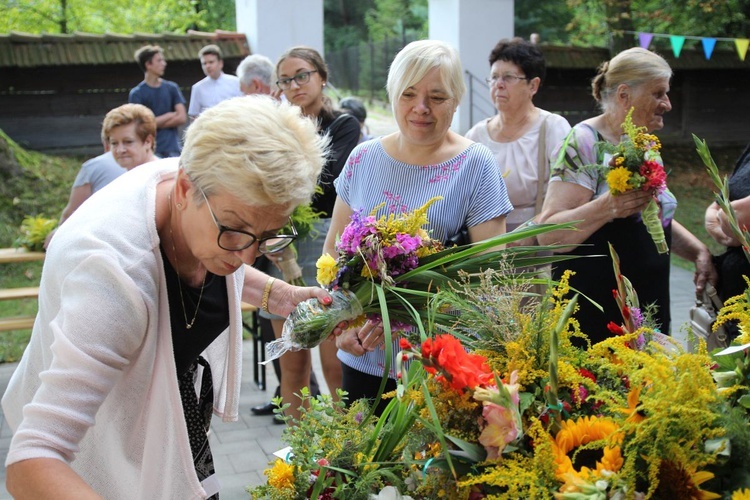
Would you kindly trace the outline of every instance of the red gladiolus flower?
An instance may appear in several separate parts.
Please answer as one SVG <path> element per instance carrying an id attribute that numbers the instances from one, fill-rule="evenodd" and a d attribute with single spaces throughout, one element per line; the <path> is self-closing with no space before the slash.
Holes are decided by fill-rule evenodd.
<path id="1" fill-rule="evenodd" d="M 623 316 L 626 321 L 630 319 L 631 315 L 629 307 L 625 306 L 623 306 L 622 310 L 622 314 Z"/>
<path id="2" fill-rule="evenodd" d="M 399 339 L 399 346 L 402 350 L 413 349 L 413 347 L 409 342 L 408 340 L 403 337 Z"/>
<path id="3" fill-rule="evenodd" d="M 607 326 L 608 330 L 612 333 L 616 335 L 621 335 L 625 334 L 625 332 L 623 328 L 615 323 L 611 321 L 607 324 Z"/>

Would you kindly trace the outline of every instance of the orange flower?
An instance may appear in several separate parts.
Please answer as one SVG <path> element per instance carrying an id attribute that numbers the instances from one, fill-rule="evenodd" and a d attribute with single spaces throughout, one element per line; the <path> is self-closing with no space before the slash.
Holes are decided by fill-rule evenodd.
<path id="1" fill-rule="evenodd" d="M 468 388 L 472 389 L 478 386 L 485 385 L 493 381 L 493 374 L 484 357 L 467 353 L 459 340 L 450 335 L 445 334 L 426 340 L 422 345 L 422 361 L 426 371 L 434 375 L 446 387 L 450 387 L 455 390 L 462 391 Z"/>

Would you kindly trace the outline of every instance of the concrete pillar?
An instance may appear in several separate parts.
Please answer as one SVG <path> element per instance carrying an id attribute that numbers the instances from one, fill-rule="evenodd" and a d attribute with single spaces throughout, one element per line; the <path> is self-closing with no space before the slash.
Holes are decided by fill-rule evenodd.
<path id="1" fill-rule="evenodd" d="M 463 135 L 474 123 L 495 114 L 484 79 L 489 75 L 488 55 L 499 39 L 514 37 L 514 0 L 429 0 L 429 38 L 444 41 L 453 45 L 459 51 L 464 71 L 470 73 L 466 75 L 467 92 L 458 109 L 452 124 L 452 129 Z"/>
<path id="2" fill-rule="evenodd" d="M 323 20 L 323 0 L 236 0 L 236 9 L 237 31 L 245 34 L 248 40 L 251 52 L 267 56 L 275 63 L 286 50 L 296 45 L 305 45 L 314 48 L 324 55 Z"/>

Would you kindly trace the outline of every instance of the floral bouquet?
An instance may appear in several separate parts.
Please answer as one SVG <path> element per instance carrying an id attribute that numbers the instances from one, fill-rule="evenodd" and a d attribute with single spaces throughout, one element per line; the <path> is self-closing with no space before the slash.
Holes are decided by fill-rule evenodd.
<path id="1" fill-rule="evenodd" d="M 604 166 L 608 185 L 611 193 L 615 195 L 636 189 L 652 192 L 654 196 L 662 193 L 666 188 L 666 177 L 659 151 L 661 147 L 659 139 L 655 135 L 647 133 L 646 127 L 636 127 L 632 121 L 632 115 L 634 108 L 630 108 L 622 127 L 625 133 L 619 145 L 613 145 L 605 141 L 596 144 L 603 152 L 613 154 L 608 164 Z M 656 199 L 652 199 L 642 213 L 642 218 L 660 254 L 669 252 L 659 214 L 659 209 Z"/>
<path id="2" fill-rule="evenodd" d="M 293 450 L 267 470 L 268 484 L 254 489 L 255 498 L 384 499 L 386 490 L 417 499 L 450 498 L 471 500 L 509 498 L 604 499 L 647 498 L 718 498 L 750 494 L 750 476 L 743 464 L 750 458 L 750 434 L 744 377 L 748 374 L 746 349 L 722 361 L 720 374 L 713 371 L 719 364 L 705 353 L 666 350 L 660 343 L 646 342 L 634 349 L 634 340 L 648 332 L 644 326 L 580 350 L 569 341 L 574 336 L 584 336 L 575 320 L 576 298 L 569 297 L 568 272 L 534 311 L 506 305 L 494 281 L 484 281 L 481 287 L 451 290 L 451 301 L 468 313 L 457 319 L 459 325 L 473 329 L 475 335 L 462 339 L 442 333 L 427 338 L 418 347 L 401 338 L 399 385 L 381 417 L 370 417 L 367 400 L 354 401 L 349 408 L 325 395 L 311 401 L 296 426 L 288 426 L 283 437 Z M 514 318 L 514 329 L 496 323 L 495 308 Z M 507 295 L 517 295 L 512 286 L 504 289 Z M 711 377 L 722 377 L 719 389 Z M 477 295 L 489 299 L 478 303 Z"/>
<path id="3" fill-rule="evenodd" d="M 30 251 L 43 251 L 44 242 L 48 234 L 57 227 L 57 219 L 46 218 L 42 215 L 36 216 L 26 216 L 23 220 L 20 227 L 21 236 L 16 239 L 14 243 L 14 247 L 23 247 Z"/>
<path id="4" fill-rule="evenodd" d="M 484 267 L 497 267 L 500 260 L 512 258 L 516 267 L 539 265 L 568 258 L 564 256 L 536 256 L 534 247 L 516 247 L 506 250 L 495 250 L 506 243 L 570 225 L 539 225 L 519 230 L 475 244 L 446 248 L 422 229 L 428 222 L 427 209 L 442 198 L 436 197 L 410 213 L 375 217 L 382 205 L 378 206 L 368 215 L 356 211 L 337 242 L 337 257 L 323 255 L 317 262 L 319 283 L 330 291 L 334 301 L 327 307 L 314 300 L 304 301 L 292 312 L 285 323 L 281 338 L 267 345 L 267 361 L 274 360 L 286 351 L 313 348 L 327 338 L 335 326 L 342 321 L 362 322 L 368 317 L 382 321 L 385 329 L 387 361 L 390 357 L 391 328 L 401 330 L 413 325 L 424 334 L 424 323 L 432 323 L 447 331 L 456 320 L 446 308 L 434 310 L 427 306 L 435 293 L 456 279 L 460 271 L 477 272 Z"/>

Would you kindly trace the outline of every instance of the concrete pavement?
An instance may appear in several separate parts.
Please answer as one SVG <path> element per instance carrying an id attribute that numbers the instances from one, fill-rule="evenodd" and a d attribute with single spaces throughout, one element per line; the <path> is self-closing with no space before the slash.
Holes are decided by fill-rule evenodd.
<path id="1" fill-rule="evenodd" d="M 240 419 L 233 423 L 222 423 L 216 418 L 212 426 L 211 445 L 214 455 L 216 468 L 222 487 L 221 500 L 245 500 L 249 498 L 245 490 L 246 486 L 262 484 L 266 480 L 263 471 L 274 457 L 272 453 L 284 447 L 280 437 L 284 426 L 273 424 L 271 416 L 252 416 L 250 408 L 268 401 L 278 383 L 271 366 L 266 367 L 268 390 L 264 391 L 258 388 L 253 380 L 252 360 L 253 346 L 251 341 L 246 341 L 244 347 L 244 362 L 240 406 Z M 673 335 L 685 342 L 685 326 L 689 318 L 687 313 L 694 302 L 694 287 L 692 281 L 692 272 L 672 266 L 671 277 Z M 3 417 L 0 421 L 0 458 L 4 464 L 11 437 L 10 430 Z M 16 364 L 0 364 L 0 394 L 4 392 Z M 321 369 L 318 353 L 313 351 L 313 365 L 323 392 L 327 391 Z M 11 499 L 5 488 L 5 467 L 0 474 L 0 499 Z"/>

